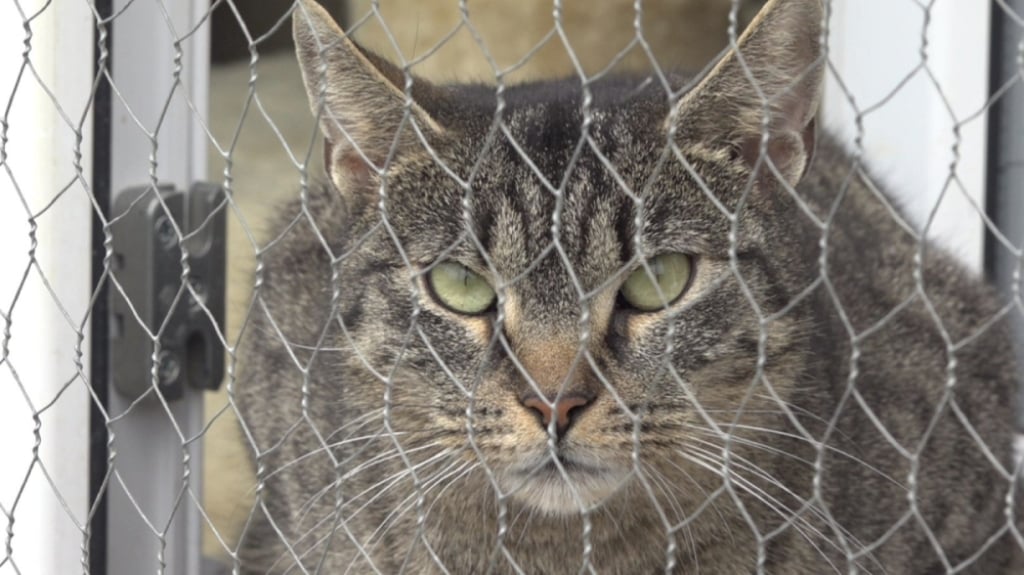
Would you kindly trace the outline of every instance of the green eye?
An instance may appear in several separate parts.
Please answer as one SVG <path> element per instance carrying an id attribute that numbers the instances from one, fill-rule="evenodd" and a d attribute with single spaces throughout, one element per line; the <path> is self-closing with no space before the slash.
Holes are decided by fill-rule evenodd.
<path id="1" fill-rule="evenodd" d="M 496 300 L 496 293 L 483 277 L 460 264 L 449 261 L 445 261 L 433 266 L 428 275 L 429 283 L 433 293 L 440 303 L 454 311 L 465 314 L 479 314 L 488 310 Z"/>
<path id="2" fill-rule="evenodd" d="M 679 297 L 687 286 L 691 273 L 691 262 L 689 256 L 679 253 L 665 253 L 648 260 L 648 265 L 653 275 L 653 279 L 644 267 L 639 267 L 630 274 L 620 289 L 621 296 L 628 304 L 639 311 L 650 312 L 662 309 Z"/>

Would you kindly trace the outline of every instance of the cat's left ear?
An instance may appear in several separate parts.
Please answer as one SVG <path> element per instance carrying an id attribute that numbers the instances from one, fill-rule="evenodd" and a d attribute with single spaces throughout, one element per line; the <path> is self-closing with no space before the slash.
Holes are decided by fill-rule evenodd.
<path id="1" fill-rule="evenodd" d="M 814 121 L 822 94 L 825 65 L 822 47 L 824 8 L 821 0 L 769 0 L 738 41 L 737 48 L 728 52 L 698 85 L 682 97 L 668 119 L 676 128 L 676 140 L 683 149 L 689 142 L 728 150 L 734 160 L 744 162 L 753 168 L 760 156 L 762 135 L 768 133 L 766 156 L 790 185 L 795 185 L 802 177 L 813 155 L 815 134 Z"/>
<path id="2" fill-rule="evenodd" d="M 407 97 L 403 89 L 406 77 L 403 71 L 376 55 L 357 46 L 315 0 L 299 0 L 293 13 L 293 33 L 297 55 L 311 108 L 318 117 L 321 129 L 325 137 L 325 167 L 331 180 L 339 191 L 346 196 L 372 191 L 365 185 L 375 170 L 382 168 L 389 155 L 424 149 L 416 133 L 416 127 L 429 139 L 442 133 L 443 129 L 417 102 Z M 418 79 L 413 82 L 419 93 L 429 92 L 433 87 Z"/>

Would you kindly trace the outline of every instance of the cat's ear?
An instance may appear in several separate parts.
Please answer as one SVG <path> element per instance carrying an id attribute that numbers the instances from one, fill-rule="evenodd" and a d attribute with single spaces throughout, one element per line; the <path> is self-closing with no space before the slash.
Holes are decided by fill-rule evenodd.
<path id="1" fill-rule="evenodd" d="M 434 119 L 414 101 L 410 100 L 399 86 L 404 86 L 405 78 L 403 71 L 376 55 L 357 46 L 341 29 L 324 9 L 313 0 L 299 0 L 293 14 L 293 33 L 297 55 L 311 108 L 316 115 L 325 138 L 325 167 L 332 182 L 342 194 L 365 185 L 374 171 L 380 169 L 391 153 L 399 154 L 412 149 L 423 149 L 412 122 L 428 137 L 443 131 Z"/>
<path id="2" fill-rule="evenodd" d="M 683 145 L 694 142 L 727 149 L 734 160 L 746 162 L 752 168 L 759 159 L 763 134 L 767 131 L 766 156 L 790 185 L 794 185 L 801 179 L 813 155 L 815 131 L 814 120 L 822 94 L 825 65 L 822 47 L 824 8 L 821 0 L 769 0 L 738 41 L 735 49 L 730 50 L 694 88 L 682 97 L 670 116 L 669 125 L 676 127 L 676 141 Z"/>

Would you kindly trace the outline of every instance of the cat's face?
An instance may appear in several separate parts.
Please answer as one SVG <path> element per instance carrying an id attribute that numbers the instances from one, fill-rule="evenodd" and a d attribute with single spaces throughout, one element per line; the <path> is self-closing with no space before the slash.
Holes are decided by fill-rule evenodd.
<path id="1" fill-rule="evenodd" d="M 383 107 L 355 120 L 334 109 L 326 126 L 331 180 L 348 207 L 347 235 L 326 240 L 341 245 L 336 278 L 339 289 L 337 347 L 349 350 L 337 368 L 348 401 L 367 410 L 387 407 L 390 429 L 415 462 L 441 449 L 484 466 L 499 492 L 545 512 L 568 513 L 598 505 L 625 486 L 649 476 L 678 480 L 703 473 L 700 457 L 716 439 L 716 425 L 726 425 L 772 387 L 783 399 L 803 361 L 805 330 L 798 313 L 773 318 L 805 284 L 795 204 L 780 187 L 797 182 L 807 157 L 805 127 L 814 103 L 807 104 L 793 134 L 780 128 L 779 146 L 768 150 L 781 178 L 753 177 L 749 138 L 734 136 L 707 116 L 701 90 L 731 72 L 725 64 L 673 108 L 662 86 L 629 79 L 590 86 L 594 97 L 584 115 L 583 92 L 572 82 L 508 89 L 496 129 L 494 91 L 429 89 L 406 113 L 393 83 L 395 72 L 343 45 L 334 66 L 362 76 L 358 99 Z M 363 158 L 386 165 L 380 174 L 364 167 Z M 347 138 L 367 143 L 354 156 Z M 320 43 L 334 36 L 320 21 Z M 321 94 L 307 66 L 311 93 Z M 333 92 L 343 101 L 348 87 Z"/>

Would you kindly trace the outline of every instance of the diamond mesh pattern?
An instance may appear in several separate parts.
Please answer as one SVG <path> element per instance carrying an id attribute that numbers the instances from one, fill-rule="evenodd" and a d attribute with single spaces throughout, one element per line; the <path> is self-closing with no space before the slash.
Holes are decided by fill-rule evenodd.
<path id="1" fill-rule="evenodd" d="M 290 59 L 264 54 L 260 49 L 269 37 L 286 29 L 292 12 L 282 13 L 273 29 L 257 33 L 249 29 L 234 0 L 218 0 L 197 20 L 184 29 L 175 29 L 168 16 L 168 41 L 174 45 L 175 62 L 179 62 L 196 34 L 204 33 L 204 26 L 213 11 L 230 11 L 250 44 L 251 58 L 240 79 L 249 85 L 240 108 L 212 109 L 205 119 L 185 93 L 181 67 L 175 68 L 173 87 L 166 97 L 165 109 L 183 97 L 193 116 L 200 121 L 210 146 L 211 173 L 220 172 L 227 195 L 223 209 L 228 210 L 232 273 L 228 329 L 218 335 L 228 357 L 228 375 L 224 391 L 208 400 L 205 425 L 192 429 L 181 425 L 173 405 L 162 396 L 158 385 L 162 377 L 159 355 L 162 326 L 145 326 L 147 336 L 157 344 L 152 359 L 152 388 L 136 402 L 158 404 L 165 420 L 160 422 L 181 450 L 167 456 L 184 462 L 180 490 L 168 496 L 174 500 L 172 515 L 195 512 L 207 530 L 206 553 L 221 557 L 232 573 L 244 571 L 239 542 L 263 514 L 270 516 L 283 550 L 275 567 L 290 572 L 316 573 L 328 560 L 330 545 L 353 545 L 361 548 L 354 565 L 358 573 L 374 570 L 372 558 L 373 545 L 382 539 L 361 540 L 347 524 L 377 491 L 383 492 L 400 482 L 410 481 L 413 488 L 400 507 L 380 525 L 383 530 L 398 517 L 415 516 L 417 526 L 428 522 L 434 501 L 451 486 L 475 474 L 481 476 L 496 489 L 496 528 L 494 565 L 525 573 L 516 563 L 511 549 L 518 543 L 506 537 L 520 517 L 510 516 L 507 493 L 482 458 L 476 461 L 448 460 L 441 457 L 424 459 L 399 441 L 390 410 L 394 383 L 392 371 L 379 371 L 371 358 L 372 350 L 349 349 L 355 360 L 363 362 L 383 382 L 379 413 L 370 413 L 344 430 L 319 429 L 309 401 L 315 401 L 308 372 L 319 354 L 340 351 L 321 342 L 290 342 L 262 296 L 266 257 L 285 242 L 284 237 L 267 237 L 265 221 L 276 210 L 266 198 L 275 195 L 301 198 L 301 209 L 294 216 L 292 227 L 311 227 L 329 252 L 331 230 L 320 229 L 310 207 L 310 188 L 321 176 L 319 135 L 310 122 L 297 124 L 282 119 L 294 106 L 306 111 L 306 102 L 287 101 L 284 105 L 277 99 L 288 93 L 273 83 L 261 82 L 261 71 L 294 66 Z M 56 3 L 40 4 L 33 13 L 14 0 L 24 28 L 21 66 L 12 84 L 0 86 L 7 110 L 0 120 L 0 162 L 6 181 L 2 189 L 18 198 L 5 206 L 21 205 L 17 218 L 24 229 L 24 245 L 5 247 L 4 274 L 18 277 L 13 292 L 0 294 L 0 316 L 4 323 L 0 355 L 1 385 L 16 387 L 25 402 L 10 411 L 27 433 L 34 434 L 34 450 L 29 458 L 20 453 L 14 466 L 2 465 L 3 475 L 17 478 L 15 492 L 0 493 L 0 519 L 4 551 L 0 558 L 0 573 L 23 573 L 18 562 L 18 537 L 23 493 L 32 490 L 49 490 L 66 512 L 66 517 L 81 534 L 82 571 L 88 572 L 91 521 L 99 501 L 93 501 L 86 516 L 75 514 L 48 473 L 51 464 L 37 454 L 43 442 L 61 440 L 48 435 L 50 415 L 69 389 L 89 389 L 90 377 L 84 361 L 91 311 L 81 314 L 64 306 L 52 279 L 40 264 L 39 243 L 60 235 L 60 223 L 50 214 L 73 196 L 88 197 L 104 233 L 107 255 L 104 268 L 90 303 L 95 304 L 108 290 L 127 298 L 119 278 L 116 259 L 109 248 L 120 214 L 106 215 L 97 203 L 81 160 L 80 146 L 90 120 L 91 102 L 85 106 L 60 101 L 35 70 L 41 56 L 32 47 L 33 22 L 46 12 L 59 9 Z M 747 400 L 758 394 L 775 403 L 794 430 L 790 438 L 813 446 L 815 456 L 808 463 L 814 470 L 815 481 L 809 499 L 792 492 L 776 494 L 758 484 L 773 478 L 734 450 L 734 442 L 745 441 L 732 426 L 716 424 L 718 417 L 691 398 L 702 419 L 712 425 L 708 432 L 717 441 L 698 444 L 687 457 L 692 464 L 722 477 L 719 488 L 706 492 L 707 504 L 686 520 L 677 522 L 678 512 L 663 512 L 660 518 L 666 535 L 664 572 L 672 572 L 691 551 L 690 521 L 714 512 L 717 505 L 735 505 L 743 514 L 751 497 L 773 510 L 782 520 L 773 531 L 762 532 L 753 517 L 747 516 L 758 555 L 758 573 L 766 572 L 771 542 L 792 529 L 811 536 L 820 529 L 832 532 L 839 555 L 845 558 L 847 565 L 836 565 L 836 572 L 859 572 L 857 560 L 883 545 L 889 536 L 910 523 L 928 534 L 934 554 L 949 574 L 966 570 L 999 538 L 1011 537 L 1024 549 L 1024 535 L 1018 531 L 1019 518 L 1014 515 L 1011 495 L 995 494 L 1006 499 L 1007 523 L 977 554 L 958 564 L 950 563 L 938 538 L 917 508 L 918 459 L 929 437 L 924 437 L 917 446 L 906 446 L 875 413 L 878 408 L 857 388 L 861 347 L 905 308 L 922 303 L 929 311 L 945 346 L 947 360 L 945 390 L 937 405 L 952 412 L 963 422 L 963 433 L 974 435 L 977 448 L 983 451 L 1001 476 L 1011 483 L 1020 471 L 1002 466 L 1000 455 L 989 450 L 953 396 L 958 380 L 957 354 L 997 323 L 1024 313 L 1018 281 L 1001 309 L 972 333 L 964 334 L 948 329 L 927 287 L 922 266 L 928 237 L 941 202 L 953 194 L 970 200 L 959 177 L 959 149 L 962 128 L 983 120 L 987 111 L 1008 94 L 1019 93 L 1024 79 L 1024 42 L 1020 47 L 1020 74 L 1004 85 L 995 87 L 982 107 L 962 116 L 954 113 L 943 86 L 930 66 L 928 37 L 931 11 L 935 2 L 906 1 L 922 12 L 922 29 L 908 32 L 921 36 L 920 61 L 886 98 L 862 108 L 847 90 L 841 70 L 830 67 L 831 80 L 848 95 L 849 113 L 854 123 L 853 156 L 857 162 L 850 167 L 850 177 L 872 181 L 860 158 L 864 154 L 865 120 L 894 97 L 914 77 L 927 79 L 931 95 L 946 102 L 952 127 L 949 139 L 953 157 L 938 202 L 929 210 L 920 227 L 905 221 L 903 216 L 886 200 L 887 216 L 897 220 L 917 242 L 916 291 L 884 317 L 870 326 L 854 325 L 847 317 L 823 258 L 818 278 L 787 306 L 777 311 L 761 309 L 741 269 L 733 242 L 728 272 L 749 296 L 741 305 L 750 305 L 764 327 L 781 318 L 804 299 L 825 291 L 837 307 L 851 351 L 848 390 L 843 402 L 864 411 L 875 424 L 879 441 L 889 444 L 893 456 L 907 461 L 912 472 L 899 481 L 907 488 L 908 510 L 878 541 L 858 541 L 830 514 L 827 487 L 821 480 L 830 447 L 827 438 L 835 432 L 840 413 L 812 414 L 825 423 L 821 431 L 806 430 L 802 421 L 776 393 L 764 373 L 767 335 L 763 328 L 758 362 Z M 391 438 L 390 451 L 358 464 L 370 467 L 381 460 L 400 460 L 406 469 L 398 476 L 384 477 L 375 486 L 376 491 L 350 502 L 334 498 L 333 485 L 316 485 L 301 510 L 307 513 L 319 500 L 330 501 L 335 511 L 308 525 L 310 538 L 293 538 L 274 524 L 272 508 L 267 505 L 266 484 L 286 469 L 267 464 L 278 445 L 259 445 L 250 429 L 259 424 L 243 414 L 236 397 L 238 387 L 246 384 L 239 376 L 246 359 L 239 351 L 252 332 L 248 329 L 256 315 L 280 339 L 304 385 L 294 393 L 301 405 L 302 417 L 285 423 L 286 436 L 281 438 L 282 443 L 292 436 L 311 438 L 309 456 L 327 453 L 340 476 L 360 470 L 353 461 L 334 459 L 335 442 L 353 442 L 365 438 Z M 649 82 L 665 86 L 667 98 L 678 99 L 680 92 L 673 92 L 664 63 L 644 34 L 645 3 L 639 1 L 632 7 L 633 38 L 598 69 L 580 57 L 580 48 L 574 45 L 563 19 L 565 8 L 561 0 L 553 0 L 551 28 L 543 31 L 537 44 L 522 53 L 519 62 L 498 63 L 474 22 L 476 7 L 464 2 L 458 3 L 460 14 L 457 24 L 434 45 L 420 47 L 416 55 L 406 54 L 396 64 L 406 72 L 406 82 L 435 56 L 451 38 L 468 37 L 489 66 L 499 99 L 517 73 L 523 73 L 541 50 L 563 50 L 572 71 L 583 85 L 583 126 L 569 163 L 568 173 L 584 153 L 593 153 L 625 194 L 640 206 L 640 199 L 589 131 L 592 85 L 610 75 L 618 63 L 640 59 L 650 70 Z M 9 117 L 13 101 L 29 96 L 53 107 L 77 143 L 69 157 L 75 175 L 52 190 L 49 201 L 39 206 L 29 201 L 22 189 L 23 176 L 8 152 L 19 146 L 16 118 Z M 50 313 L 63 317 L 67 332 L 58 335 L 73 351 L 71 364 L 61 366 L 62 382 L 55 393 L 41 396 L 24 373 L 28 372 L 11 350 L 16 349 L 20 324 L 26 329 L 34 320 L 19 311 L 31 294 L 41 296 Z M 560 238 L 562 213 L 571 178 L 553 181 L 546 178 L 501 112 L 499 104 L 490 138 L 507 141 L 533 169 L 545 192 L 555 199 L 551 221 L 553 240 L 544 253 L 558 259 L 566 270 L 573 270 L 572 260 Z M 90 391 L 90 400 L 107 423 L 110 464 L 101 491 L 120 489 L 132 500 L 146 529 L 164 546 L 171 517 L 150 517 L 142 503 L 135 503 L 132 486 L 122 478 L 117 465 L 119 423 L 136 405 L 130 405 L 125 413 L 109 414 L 96 393 Z M 227 467 L 244 467 L 255 461 L 255 475 L 242 491 L 238 485 L 224 486 L 217 467 L 224 462 L 208 461 L 204 477 L 206 498 L 199 496 L 200 479 L 192 469 L 193 445 L 210 440 L 220 442 L 215 452 L 229 458 Z M 93 93 L 101 86 L 108 86 L 118 103 L 130 111 L 132 106 L 111 75 L 104 39 L 124 12 L 101 16 L 92 5 L 99 48 Z M 162 177 L 157 154 L 159 134 L 164 129 L 163 116 L 152 122 L 131 115 L 135 130 L 149 148 L 151 161 L 144 171 L 154 187 Z M 582 572 L 600 572 L 592 563 L 596 544 L 592 539 L 594 509 L 586 508 L 580 495 L 576 494 L 577 503 L 582 509 L 579 533 L 581 555 L 569 558 Z M 394 35 L 381 7 L 375 2 L 345 28 L 349 31 L 372 26 L 393 46 L 408 45 L 408 39 Z M 173 226 L 184 272 L 175 299 L 202 305 L 202 298 L 189 281 L 189 252 L 184 247 L 188 234 Z M 1006 237 L 985 214 L 983 205 L 971 204 L 997 249 L 1009 251 L 1019 262 L 1024 255 L 1017 238 Z M 662 501 L 673 486 L 638 462 L 632 476 L 654 501 Z M 272 166 L 239 160 L 236 151 L 256 141 L 271 148 L 285 162 Z M 275 178 L 281 170 L 287 170 L 292 185 L 290 190 L 243 189 L 237 182 Z M 390 235 L 403 256 L 410 260 L 388 219 L 386 185 L 380 189 L 381 215 L 379 232 Z M 633 453 L 642 453 L 641 434 L 645 416 L 622 403 L 619 407 L 629 414 L 633 429 Z M 805 214 L 821 231 L 822 243 L 828 239 L 835 211 L 823 215 L 804 205 Z M 462 175 L 446 168 L 452 179 L 466 191 L 465 205 L 472 203 L 477 171 Z M 741 5 L 736 0 L 729 11 L 728 39 L 734 46 L 741 29 Z M 590 364 L 606 392 L 615 395 L 615 386 L 588 351 L 580 359 Z M 1024 31 L 1024 17 L 1003 0 L 993 0 L 993 9 L 1002 11 Z M 435 558 L 437 573 L 450 571 L 421 531 L 413 537 Z M 168 0 L 146 3 L 136 0 L 125 10 L 160 10 L 166 17 Z M 478 449 L 471 407 L 466 416 L 467 450 Z M 417 304 L 408 326 L 408 338 L 426 338 L 416 321 L 423 309 Z M 164 572 L 166 558 L 161 554 L 148 565 L 139 565 L 137 573 Z M 714 192 L 705 185 L 702 189 L 728 219 L 736 220 L 736 211 L 719 202 Z M 669 157 L 697 173 L 685 151 L 673 144 Z M 452 376 L 452 383 L 471 405 L 474 392 L 471 385 Z M 500 334 L 493 344 L 514 358 L 514 345 Z M 595 296 L 577 281 L 576 288 L 583 308 Z M 581 345 L 597 336 L 584 321 L 578 338 Z M 506 287 L 516 285 L 512 281 L 497 290 L 499 305 L 511 296 Z M 486 258 L 486 249 L 472 233 L 467 237 Z M 350 254 L 330 252 L 331 260 L 340 264 Z M 225 79 L 233 72 L 226 67 L 215 72 Z M 684 390 L 688 384 L 676 373 L 675 382 Z M 331 318 L 345 331 L 344 319 L 336 315 Z M 788 192 L 795 202 L 804 202 L 795 190 Z M 524 378 L 531 380 L 527 368 L 518 366 Z M 335 271 L 334 285 L 345 290 Z M 411 106 L 404 121 L 412 126 Z M 499 324 L 506 320 L 499 310 L 495 320 Z M 126 321 L 144 322 L 138 314 Z M 297 73 L 291 67 L 292 80 L 299 82 Z M 435 353 L 438 364 L 445 364 L 441 356 Z M 1013 278 L 1019 281 L 1019 266 Z M 216 74 L 213 89 L 218 90 Z M 257 176 L 242 174 L 250 170 Z M 231 131 L 222 131 L 230 123 Z M 884 565 L 876 572 L 886 572 Z"/>

